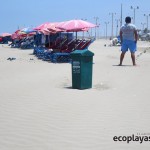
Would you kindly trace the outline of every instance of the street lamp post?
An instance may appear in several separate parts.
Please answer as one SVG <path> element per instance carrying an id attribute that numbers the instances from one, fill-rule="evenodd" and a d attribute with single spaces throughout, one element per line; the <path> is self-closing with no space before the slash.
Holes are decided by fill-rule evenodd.
<path id="1" fill-rule="evenodd" d="M 112 20 L 112 27 L 111 36 L 112 40 L 114 35 L 113 32 L 113 30 L 114 26 L 113 28 L 114 24 L 114 15 L 116 15 L 116 13 L 109 13 L 110 16 L 111 14 Z"/>
<path id="2" fill-rule="evenodd" d="M 116 20 L 116 38 L 118 35 L 119 21 L 121 20 L 117 19 Z"/>
<path id="3" fill-rule="evenodd" d="M 106 28 L 106 36 L 105 34 L 106 38 L 107 40 L 107 26 L 109 23 L 110 22 L 105 22 Z"/>
<path id="4" fill-rule="evenodd" d="M 95 40 L 97 37 L 97 29 L 98 21 L 99 17 L 94 17 L 96 26 L 95 29 Z"/>
<path id="5" fill-rule="evenodd" d="M 134 8 L 135 7 L 131 6 L 131 10 L 132 8 L 134 12 L 133 22 L 135 25 L 135 10 L 140 8 L 138 6 Z"/>
<path id="6" fill-rule="evenodd" d="M 98 32 L 97 30 L 98 39 L 100 39 L 100 24 L 101 23 L 97 24 L 97 26 Z"/>
<path id="7" fill-rule="evenodd" d="M 87 19 L 80 18 L 82 19 L 80 20 L 87 21 Z M 84 32 L 83 30 L 82 38 L 84 39 Z"/>
<path id="8" fill-rule="evenodd" d="M 144 14 L 145 18 L 146 16 L 147 27 L 147 31 L 149 26 L 148 24 L 149 20 L 148 22 L 148 16 L 149 18 L 150 14 L 145 15 L 147 14 Z"/>
<path id="9" fill-rule="evenodd" d="M 144 27 L 146 23 L 142 23 L 141 21 L 142 29 L 143 31 L 144 29 Z"/>

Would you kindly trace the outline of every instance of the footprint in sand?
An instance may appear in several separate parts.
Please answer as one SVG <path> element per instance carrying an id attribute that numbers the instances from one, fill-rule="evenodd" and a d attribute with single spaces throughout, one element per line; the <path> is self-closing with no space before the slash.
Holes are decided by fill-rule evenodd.
<path id="1" fill-rule="evenodd" d="M 101 82 L 101 83 L 94 85 L 93 88 L 95 88 L 95 89 L 100 91 L 105 90 L 107 90 L 111 88 L 106 84 Z"/>
<path id="2" fill-rule="evenodd" d="M 68 88 L 66 87 L 71 87 L 71 81 L 66 77 L 64 77 L 60 86 L 59 84 L 59 87 Z"/>

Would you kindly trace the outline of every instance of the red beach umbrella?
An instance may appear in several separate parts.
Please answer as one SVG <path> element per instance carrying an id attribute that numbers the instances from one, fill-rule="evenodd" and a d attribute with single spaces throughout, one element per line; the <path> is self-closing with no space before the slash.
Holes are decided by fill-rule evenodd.
<path id="1" fill-rule="evenodd" d="M 19 34 L 17 34 L 21 31 L 20 30 L 16 30 L 11 36 L 12 39 L 16 39 L 19 38 Z"/>
<path id="2" fill-rule="evenodd" d="M 11 36 L 13 34 L 7 33 L 2 33 L 0 36 L 1 37 Z"/>
<path id="3" fill-rule="evenodd" d="M 91 23 L 83 20 L 69 20 L 71 21 L 66 21 L 61 23 L 56 26 L 56 28 L 61 29 L 66 31 L 75 32 L 88 30 L 89 28 L 93 28 L 97 26 L 97 25 Z"/>
<path id="4" fill-rule="evenodd" d="M 48 26 L 49 22 L 45 22 L 47 23 L 44 23 L 34 28 L 34 30 L 42 30 Z"/>
<path id="5" fill-rule="evenodd" d="M 56 22 L 52 22 L 54 23 L 49 23 L 47 27 L 48 30 L 52 33 L 62 32 L 65 31 L 58 28 L 55 27 L 60 23 Z"/>

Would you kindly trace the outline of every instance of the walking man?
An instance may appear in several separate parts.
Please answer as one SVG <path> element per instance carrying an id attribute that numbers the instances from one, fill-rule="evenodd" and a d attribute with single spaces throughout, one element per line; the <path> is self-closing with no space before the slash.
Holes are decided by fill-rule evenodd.
<path id="1" fill-rule="evenodd" d="M 137 49 L 137 43 L 138 37 L 137 30 L 135 25 L 131 24 L 131 17 L 126 17 L 125 20 L 126 23 L 121 27 L 120 32 L 121 48 L 122 54 L 121 52 L 120 59 L 120 64 L 119 64 L 121 67 L 125 54 L 128 50 L 129 49 L 131 53 L 131 57 L 133 65 L 134 66 L 136 66 L 135 57 L 135 52 Z"/>

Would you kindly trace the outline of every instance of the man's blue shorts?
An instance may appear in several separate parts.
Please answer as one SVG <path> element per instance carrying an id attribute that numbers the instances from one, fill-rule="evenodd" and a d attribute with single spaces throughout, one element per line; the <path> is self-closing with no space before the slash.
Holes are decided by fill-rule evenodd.
<path id="1" fill-rule="evenodd" d="M 137 45 L 135 41 L 127 40 L 123 40 L 121 47 L 121 51 L 123 52 L 127 52 L 128 50 L 129 49 L 131 53 L 134 53 L 137 49 Z"/>

